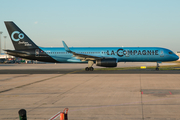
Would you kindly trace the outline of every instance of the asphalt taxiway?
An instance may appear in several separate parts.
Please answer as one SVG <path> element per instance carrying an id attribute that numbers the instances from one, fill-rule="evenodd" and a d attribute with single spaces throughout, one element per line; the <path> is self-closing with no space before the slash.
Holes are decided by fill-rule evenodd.
<path id="1" fill-rule="evenodd" d="M 90 71 L 84 71 L 84 68 L 87 67 L 87 64 L 0 64 L 0 74 L 65 74 L 69 73 L 74 74 L 168 74 L 179 74 L 179 71 L 158 71 L 145 69 L 143 70 L 109 70 L 105 71 L 100 70 Z M 153 63 L 141 62 L 130 62 L 128 63 L 118 63 L 118 66 L 116 67 L 129 67 L 152 66 L 156 66 L 156 63 L 152 62 Z M 177 63 L 164 63 L 160 65 L 162 66 L 165 65 L 174 65 Z M 104 67 L 99 67 L 94 65 L 93 67 L 96 68 L 102 68 Z"/>
<path id="2" fill-rule="evenodd" d="M 180 120 L 180 81 L 180 71 L 166 71 L 144 70 L 104 71 L 83 71 L 80 67 L 78 68 L 58 69 L 50 64 L 48 65 L 38 65 L 34 66 L 24 65 L 9 65 L 6 69 L 1 66 L 0 71 L 0 119 L 18 120 L 18 110 L 23 108 L 27 110 L 27 114 L 28 120 L 32 120 L 36 119 L 41 120 L 49 119 L 56 115 L 65 108 L 69 108 L 69 120 L 100 120 L 98 119 L 129 120 L 133 119 L 140 120 Z M 46 71 L 43 67 L 47 67 Z M 55 119 L 58 120 L 59 116 Z"/>

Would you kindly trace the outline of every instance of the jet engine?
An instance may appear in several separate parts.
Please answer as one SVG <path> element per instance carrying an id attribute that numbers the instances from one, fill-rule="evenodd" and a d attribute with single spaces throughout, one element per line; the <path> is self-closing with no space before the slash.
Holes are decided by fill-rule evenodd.
<path id="1" fill-rule="evenodd" d="M 108 67 L 116 67 L 117 65 L 117 59 L 113 58 L 105 58 L 107 59 L 102 59 L 96 60 L 96 64 L 97 66 Z"/>

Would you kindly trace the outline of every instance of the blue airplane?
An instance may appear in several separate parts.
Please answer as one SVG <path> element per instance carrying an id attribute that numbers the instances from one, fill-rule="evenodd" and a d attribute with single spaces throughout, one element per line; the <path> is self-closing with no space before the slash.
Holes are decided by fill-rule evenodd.
<path id="1" fill-rule="evenodd" d="M 179 57 L 169 49 L 158 47 L 68 47 L 64 41 L 62 41 L 64 47 L 40 47 L 35 44 L 14 22 L 10 21 L 5 21 L 5 24 L 8 31 L 10 37 L 14 46 L 15 50 L 4 50 L 8 53 L 7 54 L 23 58 L 32 60 L 36 60 L 45 62 L 64 63 L 88 63 L 88 67 L 85 68 L 86 71 L 92 71 L 95 69 L 92 67 L 94 63 L 98 66 L 107 67 L 116 67 L 118 62 L 157 62 L 156 70 L 159 70 L 159 63 L 167 61 L 174 61 L 179 59 Z"/>

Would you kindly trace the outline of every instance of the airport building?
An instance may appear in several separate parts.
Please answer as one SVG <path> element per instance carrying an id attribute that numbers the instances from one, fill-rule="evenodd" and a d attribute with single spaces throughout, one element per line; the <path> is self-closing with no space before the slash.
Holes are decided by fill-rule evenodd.
<path id="1" fill-rule="evenodd" d="M 6 54 L 3 54 L 3 52 L 0 56 L 0 59 L 8 59 L 11 58 L 9 59 L 14 58 L 16 57 Z"/>
<path id="2" fill-rule="evenodd" d="M 22 58 L 20 58 L 13 56 L 3 53 L 1 53 L 0 56 L 0 63 L 20 63 L 24 61 L 24 62 L 26 61 L 22 60 Z"/>
<path id="3" fill-rule="evenodd" d="M 8 60 L 10 61 L 15 59 L 15 57 L 7 54 L 1 53 L 0 56 L 0 63 L 4 63 L 7 59 Z"/>

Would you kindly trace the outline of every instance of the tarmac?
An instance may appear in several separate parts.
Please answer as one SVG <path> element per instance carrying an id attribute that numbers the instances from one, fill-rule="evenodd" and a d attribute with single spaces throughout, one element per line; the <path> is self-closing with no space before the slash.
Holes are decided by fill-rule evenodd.
<path id="1" fill-rule="evenodd" d="M 66 108 L 69 108 L 68 115 L 69 120 L 133 120 L 180 120 L 180 70 L 166 71 L 144 70 L 129 70 L 107 71 L 102 71 L 98 70 L 85 72 L 83 69 L 86 64 L 81 65 L 71 64 L 39 64 L 33 65 L 13 64 L 4 65 L 0 64 L 0 119 L 3 120 L 7 119 L 10 120 L 18 120 L 18 111 L 21 109 L 26 109 L 27 113 L 27 120 L 52 120 L 53 117 L 59 120 L 58 114 Z M 146 63 L 134 63 L 137 65 L 143 65 Z M 131 66 L 130 62 L 127 66 Z"/>

